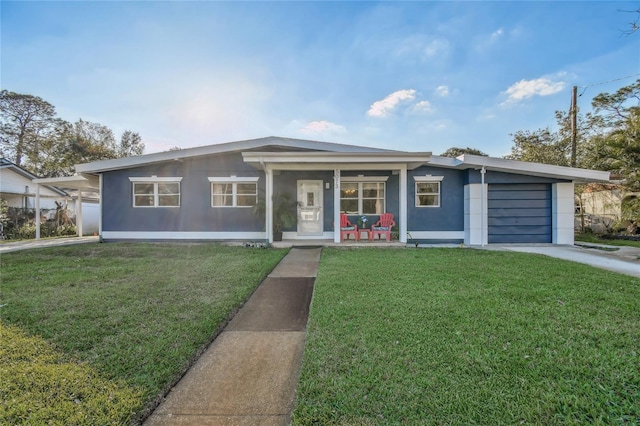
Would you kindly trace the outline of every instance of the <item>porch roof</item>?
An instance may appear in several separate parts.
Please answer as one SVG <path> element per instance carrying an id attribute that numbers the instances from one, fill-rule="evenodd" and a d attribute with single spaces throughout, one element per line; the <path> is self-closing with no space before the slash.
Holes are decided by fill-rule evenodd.
<path id="1" fill-rule="evenodd" d="M 90 190 L 97 191 L 99 188 L 99 183 L 97 177 L 90 175 L 87 176 L 83 175 L 75 175 L 73 176 L 32 179 L 34 183 L 42 185 L 54 185 L 61 188 L 80 190 Z"/>
<path id="2" fill-rule="evenodd" d="M 376 168 L 397 168 L 401 165 L 411 170 L 429 163 L 432 156 L 431 152 L 400 152 L 396 151 L 384 152 L 266 152 L 249 151 L 251 152 L 242 152 L 243 160 L 257 168 L 262 168 L 268 165 L 277 169 L 294 169 L 302 166 L 306 169 L 313 168 L 317 169 Z"/>

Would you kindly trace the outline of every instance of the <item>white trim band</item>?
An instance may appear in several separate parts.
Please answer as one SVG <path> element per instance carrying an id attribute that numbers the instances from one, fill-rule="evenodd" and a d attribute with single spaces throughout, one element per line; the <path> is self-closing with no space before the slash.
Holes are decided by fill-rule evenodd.
<path id="1" fill-rule="evenodd" d="M 408 239 L 449 239 L 464 240 L 465 235 L 465 231 L 408 231 Z"/>
<path id="2" fill-rule="evenodd" d="M 230 177 L 209 177 L 207 178 L 209 182 L 222 183 L 243 183 L 245 182 L 249 183 L 258 182 L 259 177 L 240 177 L 232 176 Z"/>
<path id="3" fill-rule="evenodd" d="M 129 177 L 130 182 L 146 182 L 150 183 L 161 182 L 181 182 L 183 178 L 184 177 L 163 177 L 152 176 L 148 177 Z"/>
<path id="4" fill-rule="evenodd" d="M 162 231 L 102 231 L 102 239 L 135 239 L 158 240 L 266 240 L 267 237 L 265 232 L 216 232 Z"/>
<path id="5" fill-rule="evenodd" d="M 444 176 L 438 176 L 427 175 L 423 176 L 413 176 L 414 180 L 417 182 L 441 182 L 444 178 Z"/>

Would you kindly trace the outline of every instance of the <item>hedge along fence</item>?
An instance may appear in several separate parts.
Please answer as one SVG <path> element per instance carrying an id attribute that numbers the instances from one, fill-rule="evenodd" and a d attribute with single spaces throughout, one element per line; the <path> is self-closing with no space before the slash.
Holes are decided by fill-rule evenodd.
<path id="1" fill-rule="evenodd" d="M 18 328 L 0 323 L 0 413 L 0 424 L 63 424 L 86 425 L 109 424 L 129 424 L 135 411 L 139 411 L 142 404 L 142 391 L 129 387 L 126 383 L 106 380 L 88 365 L 67 360 L 49 344 L 41 338 L 29 336 Z"/>

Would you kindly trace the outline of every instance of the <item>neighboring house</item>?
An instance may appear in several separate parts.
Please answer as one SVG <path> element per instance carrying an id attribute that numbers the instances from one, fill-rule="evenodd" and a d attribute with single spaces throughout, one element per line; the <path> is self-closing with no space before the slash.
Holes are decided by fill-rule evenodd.
<path id="1" fill-rule="evenodd" d="M 623 207 L 625 203 L 637 197 L 639 193 L 629 193 L 625 191 L 623 186 L 619 184 L 595 183 L 586 184 L 584 189 L 580 194 L 576 196 L 576 228 L 590 228 L 597 232 L 606 232 L 613 226 L 621 220 L 623 215 Z"/>
<path id="2" fill-rule="evenodd" d="M 0 197 L 6 201 L 8 207 L 27 209 L 35 209 L 36 186 L 32 181 L 38 177 L 28 171 L 1 157 L 0 162 Z M 40 209 L 56 209 L 56 202 L 64 204 L 70 199 L 69 195 L 62 190 L 53 186 L 45 185 L 40 188 Z"/>
<path id="3" fill-rule="evenodd" d="M 1 157 L 0 162 L 0 197 L 6 201 L 9 208 L 22 209 L 26 212 L 35 210 L 38 203 L 36 199 L 39 198 L 39 207 L 42 213 L 35 219 L 54 219 L 58 204 L 70 211 L 69 218 L 77 219 L 77 208 L 78 191 L 72 187 L 67 189 L 65 183 L 65 178 L 39 178 L 30 172 Z M 81 207 L 84 213 L 84 219 L 82 230 L 85 235 L 99 232 L 99 197 L 97 193 L 83 192 Z M 57 185 L 37 183 L 48 180 L 54 181 Z"/>
<path id="4" fill-rule="evenodd" d="M 608 181 L 609 174 L 604 172 L 469 155 L 452 158 L 435 156 L 428 152 L 402 152 L 358 146 L 273 137 L 269 137 L 76 165 L 76 169 L 83 178 L 99 179 L 101 214 L 100 236 L 105 240 L 273 240 L 273 194 L 288 194 L 298 202 L 297 224 L 284 229 L 284 240 L 307 239 L 340 241 L 339 225 L 341 212 L 347 212 L 355 222 L 358 216 L 367 215 L 373 223 L 379 214 L 386 212 L 394 214 L 399 241 L 454 242 L 476 245 L 491 243 L 541 243 L 572 244 L 574 232 L 574 182 Z M 256 214 L 252 206 L 262 201 L 266 202 L 264 213 Z"/>

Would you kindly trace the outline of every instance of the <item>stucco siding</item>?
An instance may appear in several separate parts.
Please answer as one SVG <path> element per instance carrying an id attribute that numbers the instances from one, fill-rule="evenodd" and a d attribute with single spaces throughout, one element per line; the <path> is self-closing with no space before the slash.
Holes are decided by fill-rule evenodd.
<path id="1" fill-rule="evenodd" d="M 264 227 L 264 217 L 257 217 L 251 207 L 211 207 L 211 185 L 207 177 L 229 177 L 233 175 L 240 177 L 258 177 L 258 192 L 264 194 L 265 184 L 264 174 L 243 162 L 239 153 L 170 162 L 136 168 L 115 171 L 105 173 L 103 179 L 103 231 L 187 232 L 231 232 L 262 231 Z M 133 207 L 132 184 L 129 177 L 150 177 L 154 175 L 160 177 L 182 177 L 180 184 L 180 207 L 139 208 Z"/>
<path id="2" fill-rule="evenodd" d="M 408 173 L 407 193 L 408 212 L 408 232 L 423 231 L 464 231 L 464 172 L 456 170 L 423 166 Z M 424 175 L 443 176 L 440 187 L 440 207 L 417 207 L 415 199 L 415 176 L 426 176 Z"/>

